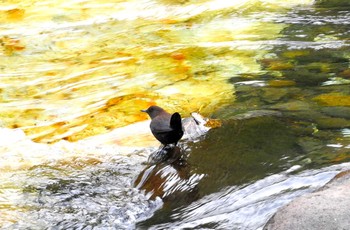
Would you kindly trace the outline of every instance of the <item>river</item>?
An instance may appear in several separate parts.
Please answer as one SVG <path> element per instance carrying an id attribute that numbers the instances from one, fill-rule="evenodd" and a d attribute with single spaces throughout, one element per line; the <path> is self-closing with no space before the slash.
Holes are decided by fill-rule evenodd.
<path id="1" fill-rule="evenodd" d="M 213 0 L 166 0 L 92 1 L 88 0 L 60 1 L 13 0 L 0 2 L 0 229 L 260 229 L 278 209 L 300 195 L 311 192 L 321 187 L 341 171 L 350 169 L 350 6 L 347 0 L 243 0 L 235 1 Z M 210 119 L 210 129 L 194 137 L 180 140 L 178 151 L 180 157 L 155 164 L 149 163 L 149 156 L 158 150 L 159 144 L 150 133 L 148 117 L 140 110 L 156 104 L 171 112 L 177 111 L 185 118 L 196 112 Z"/>

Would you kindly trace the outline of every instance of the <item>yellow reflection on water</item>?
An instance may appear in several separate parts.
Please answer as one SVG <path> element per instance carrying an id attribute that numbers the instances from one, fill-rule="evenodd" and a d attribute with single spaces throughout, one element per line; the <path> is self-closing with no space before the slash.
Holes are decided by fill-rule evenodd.
<path id="1" fill-rule="evenodd" d="M 233 20 L 231 16 L 241 9 L 249 9 L 259 2 L 241 0 L 236 2 L 218 0 L 197 2 L 185 1 L 101 1 L 98 4 L 92 1 L 32 1 L 9 1 L 0 8 L 1 79 L 0 118 L 4 127 L 23 128 L 26 133 L 36 141 L 51 142 L 64 138 L 73 141 L 108 131 L 147 118 L 138 111 L 153 104 L 158 104 L 172 111 L 179 111 L 185 115 L 198 110 L 207 115 L 217 108 L 234 101 L 234 88 L 227 80 L 237 73 L 260 71 L 260 66 L 255 62 L 255 58 L 265 54 L 250 50 L 247 40 L 263 39 L 273 39 L 283 27 L 275 25 L 237 18 Z M 279 8 L 280 1 L 269 1 L 275 8 Z M 242 40 L 247 47 L 240 48 Z M 301 3 L 298 1 L 289 1 L 293 3 Z"/>
<path id="2" fill-rule="evenodd" d="M 231 77 L 240 73 L 254 73 L 262 71 L 256 60 L 267 52 L 254 41 L 276 39 L 284 26 L 245 18 L 244 14 L 250 11 L 281 11 L 298 4 L 311 4 L 313 0 L 241 0 L 237 1 L 217 0 L 192 1 L 188 0 L 145 0 L 113 1 L 107 0 L 97 1 L 85 0 L 63 1 L 10 0 L 0 3 L 0 127 L 17 128 L 23 129 L 29 137 L 38 142 L 55 142 L 61 139 L 74 141 L 110 131 L 148 118 L 139 111 L 155 103 L 171 111 L 178 111 L 185 117 L 194 111 L 199 111 L 204 115 L 209 115 L 218 108 L 234 102 L 235 98 L 233 85 L 228 82 Z M 5 176 L 2 172 L 24 170 L 52 159 L 46 148 L 37 156 L 29 150 L 41 147 L 33 147 L 31 142 L 23 149 L 13 149 L 8 146 L 1 148 L 0 153 L 4 160 L 0 168 L 0 175 Z M 17 197 L 3 202 L 4 196 L 0 195 L 0 223 L 15 222 L 16 217 L 13 213 Z M 11 191 L 3 187 L 5 182 L 0 184 L 2 193 Z M 19 182 L 10 188 L 16 190 L 21 186 Z M 74 155 L 82 152 L 72 151 L 67 151 Z"/>

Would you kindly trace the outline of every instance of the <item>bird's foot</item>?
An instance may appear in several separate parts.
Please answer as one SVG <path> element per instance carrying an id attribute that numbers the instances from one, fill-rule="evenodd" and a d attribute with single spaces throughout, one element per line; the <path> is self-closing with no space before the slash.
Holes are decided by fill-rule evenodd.
<path id="1" fill-rule="evenodd" d="M 157 164 L 163 162 L 167 162 L 170 160 L 171 162 L 175 160 L 179 157 L 173 157 L 178 155 L 179 155 L 178 152 L 180 152 L 180 148 L 178 146 L 177 148 L 175 144 L 166 144 L 168 145 L 164 145 L 160 146 L 158 150 L 150 155 L 148 159 L 148 163 L 153 164 Z M 173 160 L 172 158 L 173 158 L 175 159 Z"/>

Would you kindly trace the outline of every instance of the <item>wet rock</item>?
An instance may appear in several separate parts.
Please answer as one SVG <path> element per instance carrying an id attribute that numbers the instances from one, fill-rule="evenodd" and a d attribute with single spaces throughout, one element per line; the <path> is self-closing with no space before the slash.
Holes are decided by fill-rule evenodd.
<path id="1" fill-rule="evenodd" d="M 171 163 L 177 160 L 179 160 L 182 156 L 183 155 L 180 148 L 176 146 L 168 145 L 163 148 L 162 146 L 156 151 L 151 154 L 148 159 L 148 163 L 151 164 L 156 164 L 164 162 Z"/>
<path id="2" fill-rule="evenodd" d="M 241 97 L 246 98 L 253 97 L 257 97 L 258 95 L 258 94 L 257 90 L 253 90 L 255 89 L 250 85 L 246 85 L 237 83 L 236 85 L 235 83 L 235 94 L 237 95 L 237 99 L 241 99 Z"/>
<path id="3" fill-rule="evenodd" d="M 301 66 L 295 69 L 286 71 L 285 70 L 285 75 L 291 76 L 290 77 L 290 79 L 295 81 L 298 84 L 306 85 L 308 86 L 312 86 L 319 85 L 329 79 L 330 76 L 326 73 L 324 73 L 319 70 L 315 71 L 315 69 L 310 68 L 306 69 L 305 66 Z"/>
<path id="4" fill-rule="evenodd" d="M 295 119 L 298 120 L 309 122 L 315 122 L 316 119 L 324 117 L 324 115 L 318 111 L 314 110 L 302 110 L 300 111 L 287 111 L 286 114 L 287 116 Z"/>
<path id="5" fill-rule="evenodd" d="M 199 137 L 205 134 L 210 128 L 207 124 L 209 121 L 209 119 L 207 119 L 201 116 L 200 114 L 196 113 L 191 113 L 191 117 L 185 118 L 182 122 L 184 130 L 184 134 L 183 139 L 188 139 L 192 141 L 196 140 Z"/>
<path id="6" fill-rule="evenodd" d="M 347 0 L 319 0 L 321 1 L 317 1 L 316 3 L 321 6 L 333 6 L 337 7 L 342 6 L 350 6 L 350 2 Z"/>
<path id="7" fill-rule="evenodd" d="M 282 103 L 271 106 L 272 109 L 275 109 L 287 111 L 297 111 L 308 110 L 310 109 L 310 105 L 306 102 L 297 100 L 293 101 L 287 102 L 286 103 Z"/>
<path id="8" fill-rule="evenodd" d="M 282 114 L 281 112 L 270 110 L 254 110 L 241 114 L 236 115 L 231 118 L 231 119 L 236 120 L 241 120 L 254 118 L 268 116 L 281 116 Z"/>
<path id="9" fill-rule="evenodd" d="M 268 80 L 268 85 L 272 87 L 282 87 L 295 86 L 296 82 L 295 84 L 295 81 L 289 80 L 270 80 L 269 82 Z"/>
<path id="10" fill-rule="evenodd" d="M 287 89 L 283 88 L 265 88 L 263 89 L 262 98 L 263 100 L 269 103 L 273 103 L 278 101 L 280 100 L 287 95 L 288 91 Z"/>
<path id="11" fill-rule="evenodd" d="M 320 139 L 326 140 L 330 140 L 330 139 L 334 140 L 338 137 L 337 136 L 334 132 L 333 130 L 329 129 L 317 129 L 316 127 L 316 132 L 313 133 L 313 136 Z"/>
<path id="12" fill-rule="evenodd" d="M 322 117 L 324 118 L 320 118 L 316 119 L 316 121 L 318 128 L 323 129 L 338 129 L 350 127 L 350 120 L 345 119 L 341 118 L 336 118 L 326 117 Z"/>
<path id="13" fill-rule="evenodd" d="M 323 145 L 321 141 L 317 139 L 310 137 L 305 137 L 297 140 L 297 144 L 302 148 L 303 152 L 308 153 L 320 150 L 321 148 L 322 150 Z"/>
<path id="14" fill-rule="evenodd" d="M 267 223 L 264 228 L 266 230 L 289 229 L 327 230 L 330 229 L 348 229 L 350 225 L 350 208 L 349 210 L 350 202 L 350 170 L 337 175 L 334 179 L 321 189 L 315 192 L 298 198 L 279 210 Z"/>
<path id="15" fill-rule="evenodd" d="M 290 128 L 296 136 L 303 137 L 312 135 L 316 132 L 318 131 L 313 123 L 309 121 L 297 121 L 299 122 L 290 125 Z"/>
<path id="16" fill-rule="evenodd" d="M 343 93 L 329 93 L 327 94 L 322 94 L 318 96 L 313 99 L 321 105 L 328 106 L 350 106 L 350 96 Z"/>
<path id="17" fill-rule="evenodd" d="M 345 69 L 347 70 L 342 71 L 339 75 L 344 78 L 350 78 L 350 69 Z"/>
<path id="18" fill-rule="evenodd" d="M 321 109 L 322 112 L 328 115 L 333 117 L 337 117 L 341 118 L 350 119 L 350 107 L 325 107 Z"/>

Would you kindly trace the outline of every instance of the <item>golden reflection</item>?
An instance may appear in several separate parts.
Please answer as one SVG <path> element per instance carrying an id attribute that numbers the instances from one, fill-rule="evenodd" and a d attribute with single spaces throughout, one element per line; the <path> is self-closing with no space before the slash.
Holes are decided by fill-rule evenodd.
<path id="1" fill-rule="evenodd" d="M 270 39 L 278 34 L 282 27 L 273 25 L 263 26 L 251 21 L 241 20 L 234 23 L 228 18 L 212 19 L 210 23 L 203 23 L 196 21 L 183 23 L 197 15 L 206 16 L 205 12 L 219 14 L 218 9 L 233 10 L 245 3 L 236 4 L 219 1 L 204 1 L 202 5 L 186 2 L 186 6 L 180 5 L 164 5 L 144 1 L 135 8 L 136 1 L 100 2 L 96 4 L 88 1 L 66 2 L 52 2 L 18 1 L 8 5 L 8 9 L 2 13 L 1 21 L 8 21 L 11 16 L 11 27 L 3 26 L 7 34 L 1 38 L 2 51 L 6 56 L 2 62 L 7 64 L 0 73 L 3 77 L 2 86 L 3 93 L 1 117 L 6 127 L 20 127 L 36 141 L 51 142 L 64 138 L 73 141 L 101 133 L 145 119 L 145 116 L 135 113 L 141 108 L 151 104 L 157 104 L 167 107 L 174 107 L 179 111 L 188 113 L 202 108 L 201 112 L 207 115 L 220 106 L 230 103 L 234 100 L 234 88 L 226 81 L 234 74 L 243 71 L 255 72 L 261 70 L 253 57 L 264 54 L 253 54 L 248 50 L 237 49 L 229 43 L 216 47 L 215 43 L 229 42 L 242 39 L 253 39 L 258 36 Z M 150 5 L 156 9 L 169 7 L 164 13 L 151 16 L 154 9 Z M 257 31 L 256 28 L 270 28 L 266 31 Z M 137 10 L 144 6 L 142 13 Z M 129 10 L 129 18 L 124 14 Z"/>
<path id="2" fill-rule="evenodd" d="M 96 3 L 89 1 L 75 1 L 67 3 L 63 1 L 47 2 L 28 0 L 26 1 L 8 1 L 0 10 L 1 34 L 0 32 L 1 78 L 0 118 L 5 127 L 21 128 L 34 140 L 44 142 L 53 142 L 63 139 L 74 141 L 98 134 L 142 120 L 147 118 L 137 113 L 138 110 L 152 104 L 158 104 L 187 114 L 202 108 L 201 113 L 208 115 L 217 108 L 234 101 L 234 90 L 228 79 L 239 72 L 260 72 L 260 65 L 254 60 L 266 52 L 256 53 L 238 42 L 241 40 L 272 39 L 277 36 L 282 27 L 277 25 L 236 18 L 233 24 L 231 14 L 238 9 L 254 7 L 254 3 L 250 1 L 229 2 L 220 0 L 204 1 L 197 3 L 190 1 L 110 1 L 106 0 Z M 268 1 L 275 9 L 279 8 L 279 1 Z M 299 1 L 289 1 L 298 5 Z"/>
<path id="3" fill-rule="evenodd" d="M 0 127 L 23 129 L 28 137 L 38 142 L 52 143 L 62 140 L 76 141 L 99 134 L 108 133 L 113 129 L 147 119 L 139 110 L 157 104 L 167 109 L 186 115 L 199 110 L 206 117 L 218 108 L 231 103 L 235 100 L 233 84 L 229 84 L 229 79 L 236 74 L 261 72 L 261 68 L 257 60 L 267 52 L 255 41 L 275 39 L 284 26 L 247 19 L 243 15 L 251 10 L 278 11 L 300 4 L 312 4 L 312 0 L 271 0 L 261 1 L 241 0 L 237 1 L 217 0 L 190 1 L 178 0 L 141 1 L 137 0 L 67 1 L 10 0 L 1 3 L 0 9 Z M 17 221 L 19 213 L 24 212 L 15 202 L 20 199 L 24 182 L 16 179 L 25 178 L 17 175 L 33 166 L 54 162 L 62 166 L 72 164 L 78 167 L 97 164 L 106 156 L 104 151 L 99 158 L 96 150 L 88 151 L 85 145 L 76 151 L 72 145 L 65 148 L 65 142 L 59 142 L 54 145 L 45 145 L 23 140 L 22 144 L 3 142 L 7 145 L 0 147 L 0 170 L 1 186 L 5 185 L 11 177 L 11 189 L 0 187 L 0 226 Z M 121 128 L 116 133 L 121 136 L 119 142 L 131 146 L 143 146 L 143 143 L 135 143 L 130 136 L 123 139 L 123 132 L 128 131 Z M 290 67 L 282 63 L 276 66 L 271 66 L 272 69 L 284 69 Z M 16 171 L 17 177 L 3 173 Z M 146 143 L 154 140 L 147 139 L 146 134 L 142 134 Z M 210 126 L 219 127 L 219 123 L 213 122 Z M 11 197 L 4 193 L 14 191 Z"/>

